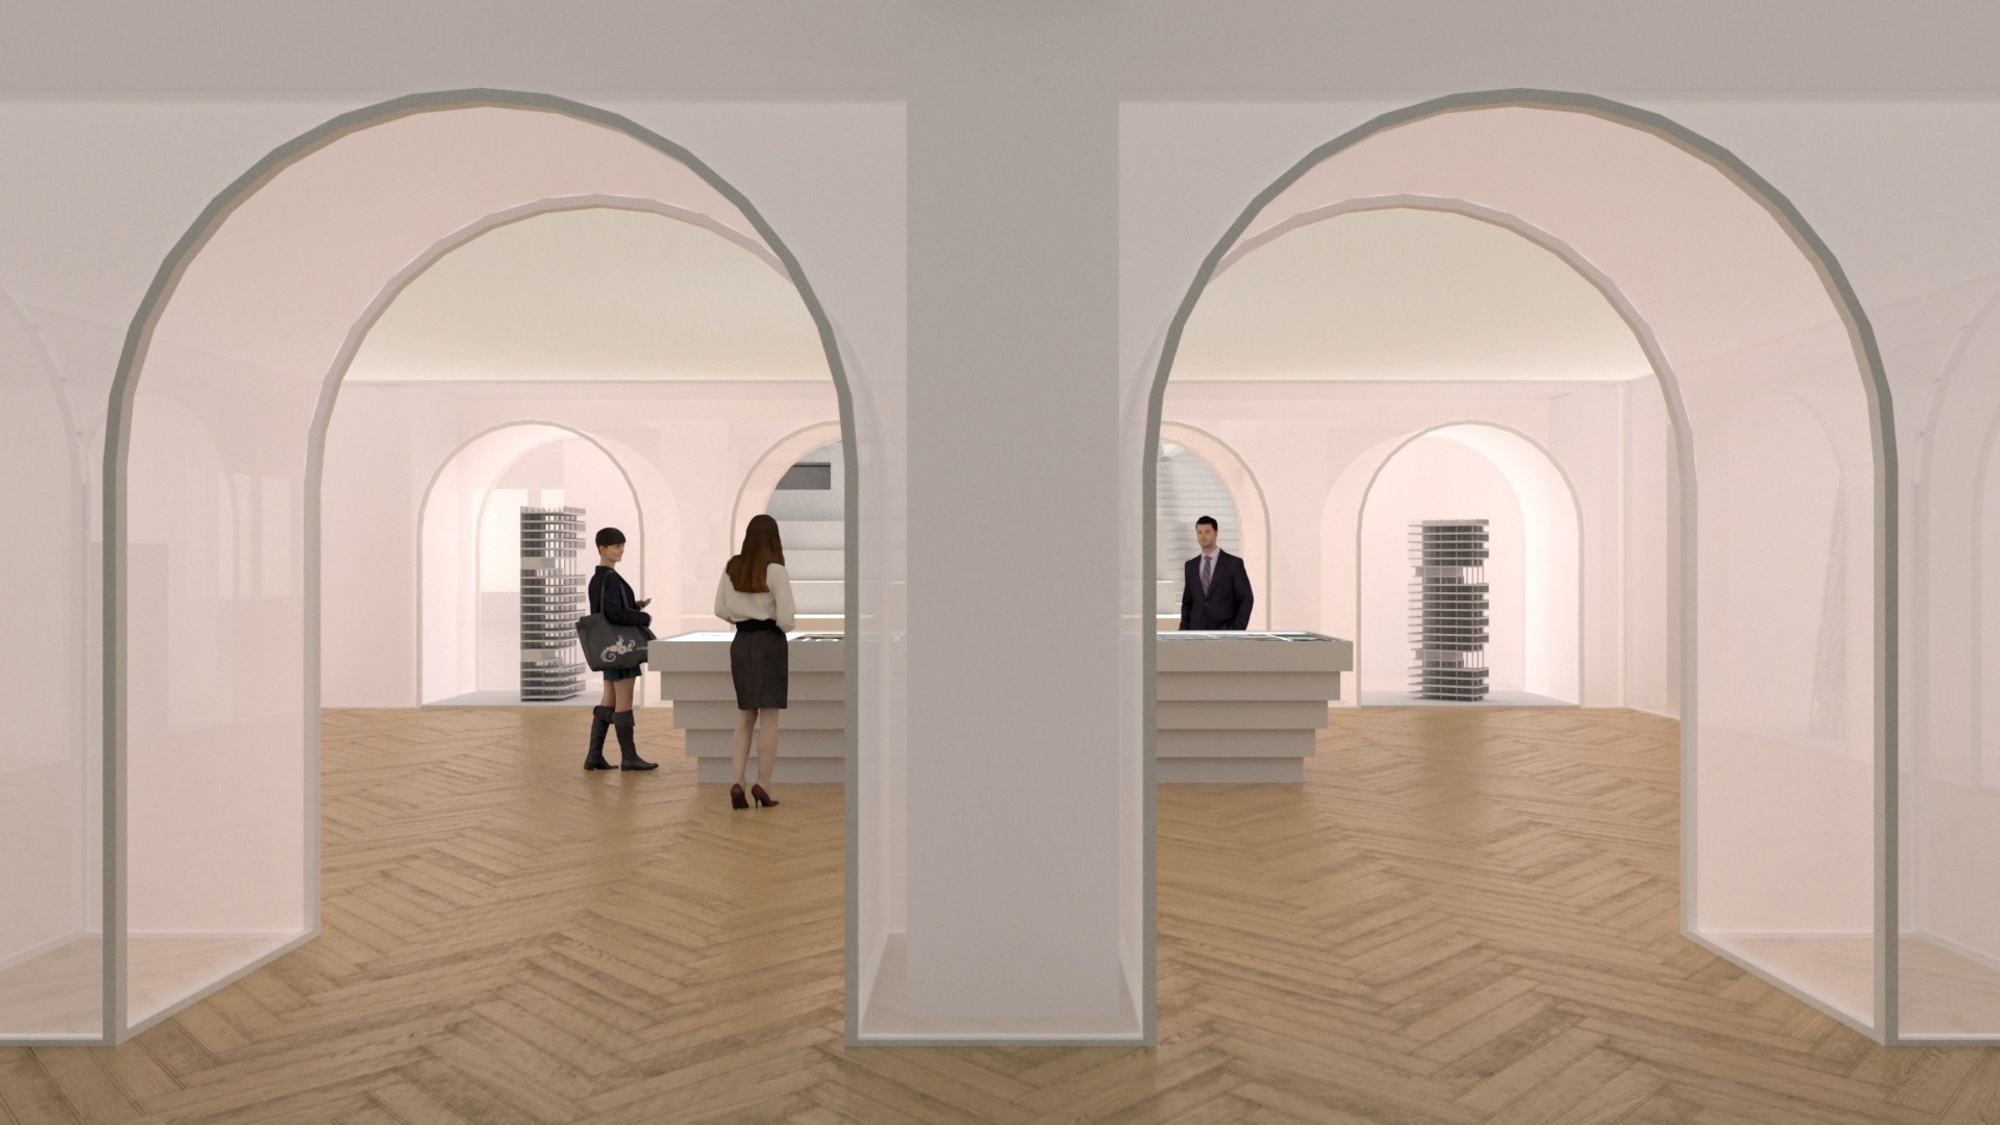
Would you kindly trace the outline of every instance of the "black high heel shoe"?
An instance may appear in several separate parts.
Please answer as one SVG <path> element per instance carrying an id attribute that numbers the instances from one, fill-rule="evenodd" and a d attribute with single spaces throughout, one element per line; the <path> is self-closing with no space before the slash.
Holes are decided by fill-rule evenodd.
<path id="1" fill-rule="evenodd" d="M 733 810 L 740 810 L 749 808 L 749 803 L 740 784 L 731 785 L 730 794 L 731 806 Z"/>
<path id="2" fill-rule="evenodd" d="M 775 807 L 781 803 L 773 797 L 759 784 L 754 784 L 750 792 L 758 807 Z"/>

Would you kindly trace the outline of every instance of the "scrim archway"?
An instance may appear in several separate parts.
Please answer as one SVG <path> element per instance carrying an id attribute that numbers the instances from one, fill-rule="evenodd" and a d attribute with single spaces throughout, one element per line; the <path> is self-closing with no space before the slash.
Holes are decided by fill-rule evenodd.
<path id="1" fill-rule="evenodd" d="M 1785 197 L 1725 149 L 1658 114 L 1588 95 L 1508 89 L 1446 97 L 1384 115 L 1312 151 L 1252 200 L 1205 257 L 1157 347 L 1132 465 L 1150 466 L 1176 350 L 1206 286 L 1235 255 L 1299 222 L 1348 209 L 1426 205 L 1489 218 L 1529 234 L 1594 283 L 1629 325 L 1664 386 L 1679 450 L 1684 506 L 1684 933 L 1873 1036 L 1897 1040 L 1896 811 L 1896 458 L 1889 392 L 1868 320 L 1834 256 Z M 1730 519 L 1738 494 L 1772 485 L 1732 466 L 1716 444 L 1737 416 L 1773 390 L 1808 400 L 1832 439 L 1845 496 L 1866 500 L 1849 536 L 1805 545 L 1784 517 L 1757 527 Z M 1786 637 L 1788 664 L 1816 665 L 1842 720 L 1835 735 L 1815 726 L 1811 698 L 1769 705 L 1773 668 L 1744 660 L 1730 642 L 1748 628 Z M 1811 620 L 1780 619 L 1756 597 L 1775 558 L 1819 592 Z M 1152 484 L 1143 470 L 1135 475 L 1143 527 L 1137 570 L 1151 574 Z M 1152 695 L 1145 695 L 1141 730 L 1152 730 Z"/>
<path id="2" fill-rule="evenodd" d="M 317 931 L 318 489 L 324 435 L 347 357 L 402 278 L 499 217 L 611 201 L 666 210 L 726 230 L 782 267 L 816 326 L 840 404 L 844 438 L 853 449 L 853 398 L 833 327 L 795 257 L 745 197 L 687 150 L 623 117 L 560 97 L 473 89 L 405 97 L 342 115 L 280 147 L 219 194 L 169 254 L 134 318 L 111 392 L 105 460 L 106 784 L 103 1039 L 115 1043 L 309 938 Z M 238 570 L 256 575 L 248 595 L 185 585 L 164 601 L 131 597 L 134 566 L 152 546 L 167 563 L 230 553 Z M 135 709 L 131 683 L 159 661 L 181 665 L 209 705 L 192 718 Z M 190 414 L 219 452 L 216 464 L 201 469 L 154 420 L 173 408 Z M 228 530 L 182 499 L 213 494 L 221 479 L 250 510 Z M 173 938 L 185 955 L 166 959 L 133 957 L 135 945 L 196 931 L 207 945 Z M 215 639 L 208 662 L 181 661 L 193 627 Z M 846 550 L 854 553 L 858 519 L 849 507 Z M 227 776 L 231 786 L 194 785 L 195 777 Z M 852 650 L 847 690 L 859 690 Z"/>
<path id="3" fill-rule="evenodd" d="M 1410 662 L 1408 525 L 1413 519 L 1488 519 L 1492 556 L 1486 569 L 1493 637 L 1486 656 L 1493 701 L 1519 705 L 1578 704 L 1582 697 L 1582 538 L 1580 505 L 1570 480 L 1547 450 L 1514 430 L 1488 423 L 1452 423 L 1409 436 L 1374 469 L 1356 517 L 1356 693 L 1364 705 L 1407 703 Z"/>

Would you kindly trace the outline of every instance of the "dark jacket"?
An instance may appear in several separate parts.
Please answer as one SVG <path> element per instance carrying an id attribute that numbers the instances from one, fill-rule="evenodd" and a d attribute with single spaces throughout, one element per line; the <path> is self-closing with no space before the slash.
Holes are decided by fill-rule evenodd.
<path id="1" fill-rule="evenodd" d="M 596 568 L 588 588 L 589 603 L 592 614 L 601 613 L 610 624 L 645 627 L 650 625 L 650 615 L 638 609 L 634 592 L 614 568 L 600 565 Z"/>
<path id="2" fill-rule="evenodd" d="M 1243 560 L 1218 548 L 1210 588 L 1203 594 L 1200 576 L 1201 555 L 1187 561 L 1184 568 L 1184 589 L 1179 627 L 1183 630 L 1247 630 L 1254 599 Z"/>

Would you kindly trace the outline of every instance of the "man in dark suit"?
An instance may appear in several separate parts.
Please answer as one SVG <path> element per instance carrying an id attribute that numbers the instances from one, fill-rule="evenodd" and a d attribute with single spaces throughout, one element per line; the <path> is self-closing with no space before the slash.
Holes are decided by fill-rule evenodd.
<path id="1" fill-rule="evenodd" d="M 1196 523 L 1196 538 L 1202 552 L 1184 565 L 1185 577 L 1179 628 L 1183 630 L 1219 630 L 1242 631 L 1247 629 L 1254 600 L 1244 560 L 1220 549 L 1217 543 L 1217 523 L 1211 516 L 1201 516 Z"/>

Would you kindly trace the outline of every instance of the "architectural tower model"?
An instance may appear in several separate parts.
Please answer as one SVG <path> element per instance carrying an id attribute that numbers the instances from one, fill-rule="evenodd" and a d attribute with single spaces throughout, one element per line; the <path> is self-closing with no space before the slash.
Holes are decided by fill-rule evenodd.
<path id="1" fill-rule="evenodd" d="M 1423 521 L 1411 524 L 1409 540 L 1413 577 L 1411 585 L 1410 624 L 1415 661 L 1411 673 L 1411 693 L 1419 698 L 1467 701 L 1483 700 L 1489 690 L 1483 649 L 1488 639 L 1488 589 L 1482 568 L 1489 554 L 1487 520 Z"/>
<path id="2" fill-rule="evenodd" d="M 561 701 L 581 692 L 586 671 L 576 642 L 575 621 L 586 612 L 585 576 L 578 561 L 583 535 L 583 509 L 573 507 L 553 508 L 522 508 L 520 512 L 520 617 L 521 643 L 520 694 L 523 701 Z"/>

